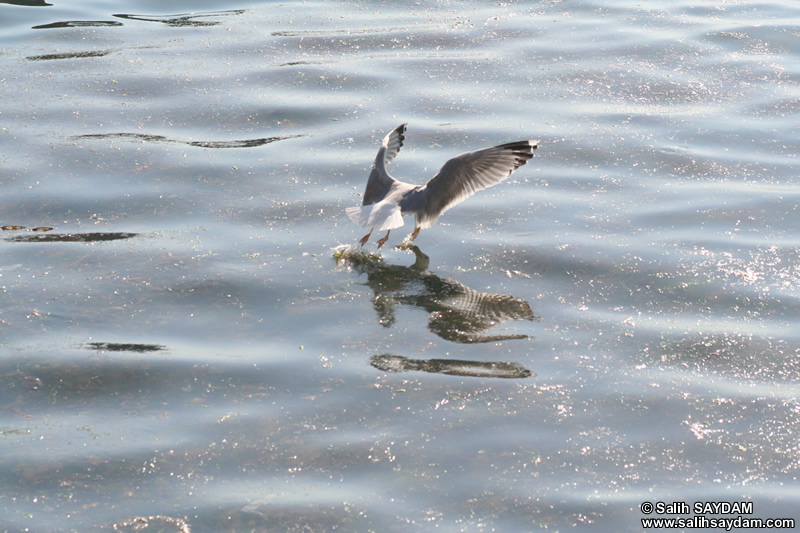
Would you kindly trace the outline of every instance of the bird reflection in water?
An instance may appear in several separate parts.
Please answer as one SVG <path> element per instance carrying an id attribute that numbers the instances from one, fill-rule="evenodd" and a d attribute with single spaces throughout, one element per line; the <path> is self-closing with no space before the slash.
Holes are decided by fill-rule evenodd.
<path id="1" fill-rule="evenodd" d="M 509 295 L 483 293 L 472 289 L 456 281 L 426 271 L 430 259 L 415 246 L 408 246 L 417 259 L 411 267 L 386 264 L 382 257 L 349 248 L 336 253 L 336 257 L 358 272 L 367 275 L 366 285 L 374 291 L 373 306 L 383 326 L 390 327 L 396 323 L 395 310 L 398 305 L 406 305 L 423 309 L 430 314 L 428 326 L 431 332 L 448 341 L 459 343 L 484 343 L 529 338 L 524 334 L 487 334 L 488 330 L 511 320 L 538 321 L 528 302 Z"/>

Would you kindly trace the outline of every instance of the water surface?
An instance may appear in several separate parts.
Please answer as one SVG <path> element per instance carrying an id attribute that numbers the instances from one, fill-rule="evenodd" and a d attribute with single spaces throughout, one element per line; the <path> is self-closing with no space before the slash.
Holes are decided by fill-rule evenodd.
<path id="1" fill-rule="evenodd" d="M 226 531 L 486 531 L 641 530 L 641 502 L 753 501 L 755 518 L 791 517 L 799 502 L 798 393 L 800 239 L 797 209 L 800 8 L 790 2 L 596 2 L 248 3 L 125 3 L 13 1 L 0 4 L 0 183 L 2 206 L 0 241 L 0 401 L 0 514 L 5 531 Z M 380 139 L 403 121 L 409 123 L 405 145 L 390 170 L 403 180 L 423 183 L 453 154 L 520 139 L 541 139 L 535 157 L 504 183 L 451 210 L 417 239 L 418 253 L 394 250 L 405 234 L 394 230 L 381 258 L 363 254 L 333 258 L 365 233 L 346 218 L 344 208 L 358 204 Z"/>

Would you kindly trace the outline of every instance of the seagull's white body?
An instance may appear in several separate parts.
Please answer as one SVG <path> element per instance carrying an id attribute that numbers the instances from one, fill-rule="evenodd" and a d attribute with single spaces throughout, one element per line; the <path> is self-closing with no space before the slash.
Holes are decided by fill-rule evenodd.
<path id="1" fill-rule="evenodd" d="M 386 168 L 402 148 L 407 124 L 402 124 L 384 138 L 373 165 L 364 195 L 362 206 L 346 208 L 346 212 L 349 218 L 358 225 L 371 228 L 369 233 L 361 240 L 361 246 L 365 244 L 374 230 L 387 231 L 387 235 L 378 241 L 379 248 L 387 241 L 390 230 L 403 226 L 403 215 L 415 214 L 415 229 L 409 240 L 414 239 L 421 229 L 432 227 L 441 214 L 479 191 L 504 181 L 515 170 L 533 157 L 533 150 L 538 149 L 538 141 L 532 140 L 520 141 L 460 154 L 446 162 L 435 176 L 424 185 L 413 185 L 396 180 L 388 172 Z"/>

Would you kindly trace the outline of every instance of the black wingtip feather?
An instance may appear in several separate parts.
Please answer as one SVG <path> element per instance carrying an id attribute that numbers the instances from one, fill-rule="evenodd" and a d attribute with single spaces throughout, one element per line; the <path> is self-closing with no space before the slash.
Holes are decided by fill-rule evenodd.
<path id="1" fill-rule="evenodd" d="M 520 167 L 526 164 L 528 160 L 534 156 L 533 151 L 537 149 L 539 141 L 524 140 L 526 141 L 518 141 L 500 145 L 499 148 L 511 151 L 514 156 L 516 156 L 516 160 L 514 168 L 509 174 Z"/>

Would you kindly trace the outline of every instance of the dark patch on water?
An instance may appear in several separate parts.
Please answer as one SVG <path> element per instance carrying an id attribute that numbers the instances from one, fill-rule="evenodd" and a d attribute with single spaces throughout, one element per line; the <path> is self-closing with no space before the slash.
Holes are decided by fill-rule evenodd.
<path id="1" fill-rule="evenodd" d="M 42 0 L 0 0 L 0 3 L 23 6 L 32 7 L 43 7 L 52 6 L 53 4 L 45 2 Z"/>
<path id="2" fill-rule="evenodd" d="M 119 352 L 127 352 L 146 353 L 160 351 L 167 349 L 164 345 L 152 344 L 126 343 L 91 342 L 84 344 L 86 348 L 93 350 Z"/>
<path id="3" fill-rule="evenodd" d="M 44 242 L 93 242 L 119 240 L 129 239 L 138 235 L 138 233 L 120 232 L 93 232 L 91 233 L 75 233 L 53 234 L 22 235 L 5 239 L 11 242 L 35 242 L 39 243 Z"/>
<path id="4" fill-rule="evenodd" d="M 43 25 L 33 26 L 32 29 L 55 29 L 68 28 L 91 27 L 112 27 L 123 26 L 122 23 L 115 21 L 61 21 Z"/>
<path id="5" fill-rule="evenodd" d="M 243 14 L 246 10 L 229 10 L 201 13 L 189 13 L 169 15 L 147 15 L 125 14 L 115 14 L 111 16 L 131 20 L 162 23 L 172 27 L 198 27 L 219 25 L 222 22 L 216 21 L 203 20 L 213 17 L 220 17 Z"/>
<path id="6" fill-rule="evenodd" d="M 115 139 L 146 142 L 171 143 L 185 144 L 191 146 L 206 148 L 249 148 L 256 147 L 291 138 L 300 137 L 300 135 L 296 135 L 276 136 L 252 139 L 225 141 L 185 141 L 177 139 L 171 139 L 165 136 L 149 134 L 127 133 L 93 134 L 80 135 L 71 137 L 71 140 Z"/>
<path id="7" fill-rule="evenodd" d="M 92 51 L 74 52 L 50 54 L 31 56 L 26 57 L 27 60 L 34 61 L 56 60 L 65 59 L 76 59 L 96 57 L 103 57 L 113 52 L 109 50 L 102 50 L 100 51 Z"/>
<path id="8" fill-rule="evenodd" d="M 531 371 L 517 363 L 509 362 L 493 362 L 467 361 L 451 359 L 415 359 L 389 354 L 381 354 L 370 357 L 370 365 L 382 371 L 395 373 L 399 372 L 416 371 L 471 377 L 517 378 L 526 378 L 536 376 Z"/>

